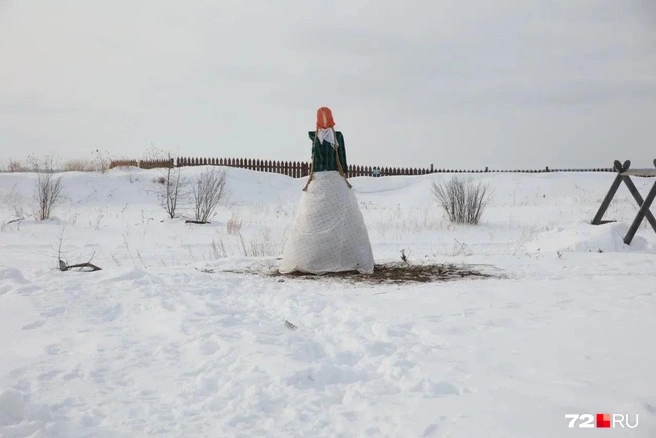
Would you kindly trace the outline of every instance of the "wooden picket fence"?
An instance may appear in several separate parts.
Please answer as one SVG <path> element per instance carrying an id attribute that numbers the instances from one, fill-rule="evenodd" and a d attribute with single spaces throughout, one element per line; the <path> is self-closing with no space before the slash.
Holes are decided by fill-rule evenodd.
<path id="1" fill-rule="evenodd" d="M 144 169 L 197 166 L 222 166 L 239 168 L 263 172 L 277 173 L 296 178 L 301 178 L 309 175 L 310 167 L 310 162 L 291 162 L 253 159 L 178 157 L 177 159 L 165 160 L 118 160 L 110 162 L 110 168 L 121 167 L 136 167 Z M 434 173 L 536 173 L 559 172 L 615 172 L 612 168 L 551 169 L 547 166 L 543 169 L 521 170 L 494 170 L 487 167 L 483 169 L 465 170 L 441 168 L 435 168 L 432 163 L 429 168 L 404 168 L 349 165 L 346 172 L 348 177 L 359 177 L 366 176 L 371 177 L 405 175 L 422 175 Z"/>
<path id="2" fill-rule="evenodd" d="M 212 158 L 200 158 L 178 157 L 177 164 L 178 167 L 194 166 L 204 166 L 209 165 L 233 167 L 257 171 L 283 174 L 295 178 L 300 178 L 309 175 L 310 167 L 310 162 L 288 162 L 268 160 L 250 159 Z"/>
<path id="3" fill-rule="evenodd" d="M 111 160 L 110 163 L 110 168 L 121 167 L 140 167 L 139 162 L 138 160 Z"/>

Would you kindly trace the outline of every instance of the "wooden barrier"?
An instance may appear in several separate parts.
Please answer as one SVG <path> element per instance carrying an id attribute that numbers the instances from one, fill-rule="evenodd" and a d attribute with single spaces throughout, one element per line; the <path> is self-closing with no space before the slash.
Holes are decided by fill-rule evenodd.
<path id="1" fill-rule="evenodd" d="M 144 169 L 197 166 L 222 166 L 240 168 L 262 172 L 277 173 L 296 178 L 309 176 L 310 162 L 261 160 L 261 159 L 189 157 L 178 157 L 177 159 L 165 160 L 119 160 L 111 162 L 110 168 L 126 166 L 132 166 Z M 429 168 L 408 168 L 350 165 L 346 171 L 347 177 L 366 177 L 403 176 L 425 175 L 435 173 L 537 173 L 560 172 L 613 172 L 613 168 L 569 169 L 551 169 L 547 166 L 543 169 L 517 170 L 492 170 L 487 167 L 484 169 L 462 170 L 435 168 L 432 163 Z"/>

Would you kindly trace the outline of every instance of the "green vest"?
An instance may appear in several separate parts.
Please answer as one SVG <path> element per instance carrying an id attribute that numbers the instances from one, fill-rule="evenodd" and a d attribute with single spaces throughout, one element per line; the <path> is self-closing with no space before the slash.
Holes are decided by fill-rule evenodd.
<path id="1" fill-rule="evenodd" d="M 326 171 L 338 171 L 339 169 L 337 165 L 335 150 L 331 144 L 325 140 L 320 144 L 317 138 L 315 141 L 315 131 L 308 131 L 309 137 L 313 142 L 312 151 L 313 163 L 315 172 Z M 345 174 L 348 172 L 348 166 L 346 158 L 344 138 L 340 131 L 336 131 L 335 133 L 338 144 L 338 151 L 340 163 Z"/>

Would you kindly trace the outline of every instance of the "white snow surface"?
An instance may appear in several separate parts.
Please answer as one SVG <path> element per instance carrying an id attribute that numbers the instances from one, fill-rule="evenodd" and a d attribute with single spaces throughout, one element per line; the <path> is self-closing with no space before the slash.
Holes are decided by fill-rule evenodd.
<path id="1" fill-rule="evenodd" d="M 114 169 L 106 173 L 64 173 L 64 201 L 49 220 L 38 222 L 30 218 L 9 224 L 19 209 L 31 213 L 34 174 L 0 174 L 0 437 L 556 437 L 578 436 L 656 437 L 656 236 L 645 220 L 630 247 L 621 240 L 638 210 L 627 188 L 621 187 L 605 218 L 618 220 L 598 227 L 589 224 L 615 176 L 609 173 L 475 174 L 493 189 L 492 201 L 479 226 L 452 226 L 431 196 L 431 183 L 453 175 L 351 179 L 367 225 L 377 263 L 399 260 L 403 249 L 411 262 L 470 263 L 503 278 L 462 280 L 430 284 L 372 285 L 337 279 L 308 280 L 267 276 L 279 261 L 286 229 L 291 223 L 305 179 L 228 168 L 229 197 L 219 207 L 210 225 L 191 225 L 165 216 L 154 193 L 159 170 Z M 620 413 L 639 416 L 639 427 L 595 432 L 568 428 L 570 414 Z M 62 257 L 70 264 L 90 260 L 104 269 L 97 272 L 59 272 L 56 265 L 60 234 Z M 644 197 L 654 181 L 636 177 L 637 187 Z M 194 179 L 206 168 L 183 168 L 183 176 Z M 227 224 L 242 221 L 239 234 Z"/>

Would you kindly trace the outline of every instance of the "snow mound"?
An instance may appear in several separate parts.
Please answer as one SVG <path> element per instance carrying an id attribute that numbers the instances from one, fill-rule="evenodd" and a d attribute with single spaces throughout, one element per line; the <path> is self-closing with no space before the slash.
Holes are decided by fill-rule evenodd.
<path id="1" fill-rule="evenodd" d="M 12 268 L 8 268 L 0 267 L 0 296 L 1 296 L 19 286 L 20 285 L 24 285 L 29 283 L 24 277 L 22 273 L 18 269 Z"/>
<path id="2" fill-rule="evenodd" d="M 11 281 L 22 284 L 26 284 L 27 282 L 24 277 L 22 273 L 17 269 L 9 267 L 0 267 L 0 281 Z"/>
<path id="3" fill-rule="evenodd" d="M 26 396 L 22 393 L 13 389 L 9 389 L 0 393 L 0 436 L 7 438 L 14 437 L 51 437 L 55 431 L 53 426 L 52 419 L 49 409 L 45 405 L 29 403 Z"/>
<path id="4" fill-rule="evenodd" d="M 626 245 L 623 240 L 629 229 L 629 225 L 622 223 L 616 223 L 600 225 L 592 225 L 588 223 L 581 223 L 569 228 L 558 227 L 554 230 L 542 233 L 526 246 L 529 253 L 539 252 L 543 253 L 556 251 L 565 252 L 651 252 L 653 249 L 645 237 L 635 235 L 630 245 Z"/>

